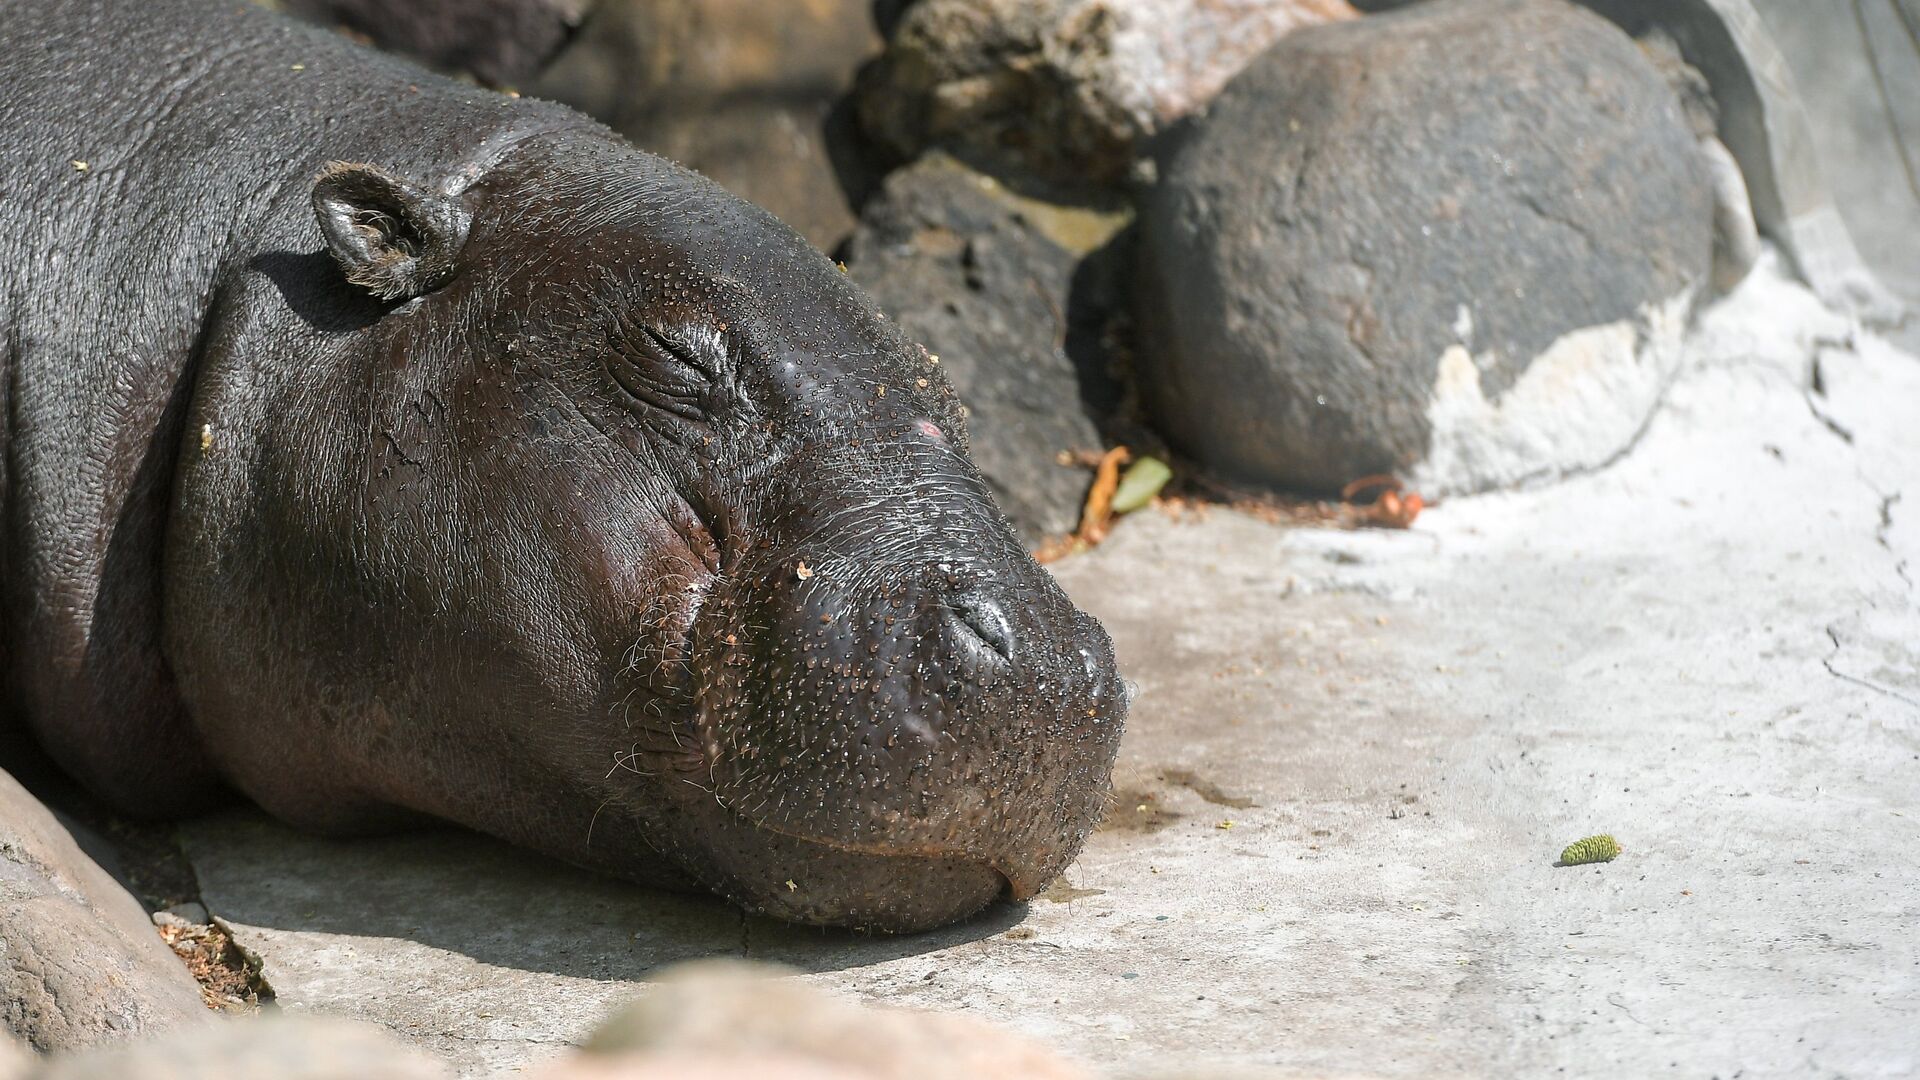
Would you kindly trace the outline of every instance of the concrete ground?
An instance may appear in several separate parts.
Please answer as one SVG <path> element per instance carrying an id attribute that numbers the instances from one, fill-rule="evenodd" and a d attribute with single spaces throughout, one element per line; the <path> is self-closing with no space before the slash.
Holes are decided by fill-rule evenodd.
<path id="1" fill-rule="evenodd" d="M 1139 691 L 1116 779 L 1116 811 L 1063 882 L 1044 897 L 926 937 L 879 939 L 798 930 L 571 871 L 471 835 L 447 833 L 338 844 L 298 836 L 249 813 L 200 820 L 184 832 L 206 901 L 260 955 L 282 1006 L 378 1019 L 474 1072 L 549 1057 L 670 960 L 739 954 L 794 964 L 806 980 L 877 1002 L 960 1010 L 1029 1033 L 1119 1074 L 1195 1075 L 1201 1062 L 1272 1066 L 1277 1075 L 1907 1076 L 1920 1067 L 1920 362 L 1830 316 L 1767 262 L 1737 295 L 1703 314 L 1686 371 L 1636 447 L 1607 470 L 1538 490 L 1451 500 L 1402 533 L 1286 529 L 1221 510 L 1195 521 L 1136 513 L 1097 552 L 1055 566 L 1073 596 L 1105 622 Z M 1595 831 L 1617 835 L 1626 853 L 1600 867 L 1554 868 L 1561 846 Z"/>

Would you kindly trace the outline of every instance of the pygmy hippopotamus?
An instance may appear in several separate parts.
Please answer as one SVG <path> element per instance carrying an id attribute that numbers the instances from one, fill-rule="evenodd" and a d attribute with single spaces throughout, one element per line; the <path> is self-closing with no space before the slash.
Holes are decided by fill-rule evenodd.
<path id="1" fill-rule="evenodd" d="M 170 0 L 56 0 L 1 7 L 0 154 L 0 348 L 4 739 L 29 738 L 92 791 L 130 815 L 179 815 L 236 790 L 291 824 L 337 835 L 449 819 L 585 866 L 668 887 L 703 888 L 787 920 L 910 931 L 967 916 L 1003 893 L 1031 897 L 1073 858 L 1101 812 L 1127 704 L 1107 637 L 1022 549 L 969 460 L 961 408 L 937 361 L 905 338 L 827 261 L 769 215 L 564 108 L 461 86 L 245 4 Z"/>

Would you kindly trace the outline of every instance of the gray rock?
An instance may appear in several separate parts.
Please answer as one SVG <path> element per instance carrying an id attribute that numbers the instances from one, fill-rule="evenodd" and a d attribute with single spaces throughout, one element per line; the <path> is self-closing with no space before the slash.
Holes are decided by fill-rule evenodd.
<path id="1" fill-rule="evenodd" d="M 450 1080 L 452 1073 L 445 1065 L 406 1045 L 376 1025 L 313 1015 L 261 1016 L 222 1024 L 213 1031 L 177 1034 L 131 1045 L 54 1058 L 29 1069 L 20 1080 L 204 1080 L 211 1077 L 256 1078 L 263 1080 Z"/>
<path id="2" fill-rule="evenodd" d="M 886 12 L 892 27 L 887 52 L 862 77 L 858 107 L 865 130 L 904 159 L 929 146 L 944 146 L 1002 172 L 1028 173 L 1054 182 L 1103 184 L 1125 178 L 1139 141 L 1202 105 L 1264 48 L 1299 26 L 1355 17 L 1345 0 L 961 0 L 920 0 L 900 12 Z"/>
<path id="3" fill-rule="evenodd" d="M 853 142 L 851 116 L 835 109 L 862 65 L 881 51 L 868 0 L 834 0 L 773 4 L 752 0 L 600 0 L 573 40 L 538 77 L 522 85 L 528 92 L 569 104 L 609 124 L 639 146 L 685 164 L 781 217 L 823 250 L 836 246 L 854 226 L 853 204 L 871 187 L 873 171 Z"/>
<path id="4" fill-rule="evenodd" d="M 1101 320 L 1112 294 L 1110 255 L 1081 256 L 1110 237 L 1122 219 L 1115 214 L 1053 206 L 1021 196 L 938 152 L 890 176 L 850 241 L 848 272 L 908 334 L 940 359 L 967 408 L 971 450 L 1002 508 L 1030 542 L 1074 529 L 1090 477 L 1086 470 L 1061 466 L 1061 454 L 1097 450 L 1103 445 L 1092 415 L 1110 406 L 1114 393 L 1099 346 Z"/>
<path id="5" fill-rule="evenodd" d="M 1708 277 L 1712 202 L 1706 167 L 1673 93 L 1619 28 L 1563 0 L 1434 0 L 1386 15 L 1305 30 L 1282 41 L 1227 87 L 1205 117 L 1170 138 L 1161 159 L 1162 182 L 1143 200 L 1139 290 L 1141 391 L 1175 444 L 1202 462 L 1250 480 L 1327 492 L 1368 473 L 1397 472 L 1440 494 L 1508 485 L 1604 463 L 1633 440 L 1660 396 L 1690 293 Z"/>
<path id="6" fill-rule="evenodd" d="M 156 933 L 143 908 L 78 848 L 65 828 L 8 774 L 0 771 L 0 1039 L 10 1034 L 42 1052 L 72 1049 L 210 1020 L 197 984 Z"/>

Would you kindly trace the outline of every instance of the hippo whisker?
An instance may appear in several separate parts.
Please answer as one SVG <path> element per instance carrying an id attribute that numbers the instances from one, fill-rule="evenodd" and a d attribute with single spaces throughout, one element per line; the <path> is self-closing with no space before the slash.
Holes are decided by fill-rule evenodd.
<path id="1" fill-rule="evenodd" d="M 601 801 L 590 818 L 585 840 L 584 847 L 590 850 L 593 830 L 602 811 L 619 796 L 611 795 Z"/>

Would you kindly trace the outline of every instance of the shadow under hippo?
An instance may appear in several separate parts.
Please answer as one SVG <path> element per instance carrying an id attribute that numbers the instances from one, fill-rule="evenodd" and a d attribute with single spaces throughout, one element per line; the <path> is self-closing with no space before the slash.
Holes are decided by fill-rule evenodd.
<path id="1" fill-rule="evenodd" d="M 941 369 L 796 234 L 765 213 L 563 108 L 460 86 L 265 12 L 193 0 L 61 0 L 0 10 L 7 194 L 0 202 L 0 315 L 4 716 L 89 789 L 129 815 L 176 816 L 240 792 L 290 824 L 341 835 L 448 819 L 593 869 L 661 886 L 712 890 L 749 909 L 798 922 L 910 932 L 963 918 L 1000 896 L 1031 897 L 1072 860 L 1102 811 L 1127 705 L 1107 637 L 1021 548 L 969 459 L 959 403 Z"/>

